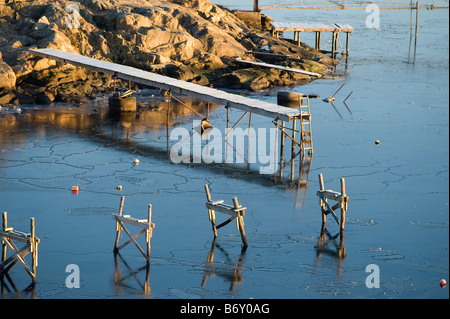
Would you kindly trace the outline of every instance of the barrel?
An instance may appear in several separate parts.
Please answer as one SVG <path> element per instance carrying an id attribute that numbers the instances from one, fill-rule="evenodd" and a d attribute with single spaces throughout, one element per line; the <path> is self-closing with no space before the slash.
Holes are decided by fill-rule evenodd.
<path id="1" fill-rule="evenodd" d="M 304 94 L 300 93 L 285 91 L 279 91 L 277 94 L 277 104 L 289 107 L 298 107 L 300 98 L 304 96 Z"/>
<path id="2" fill-rule="evenodd" d="M 109 98 L 109 107 L 111 111 L 118 112 L 132 112 L 136 111 L 137 108 L 136 99 L 135 97 L 123 97 L 123 98 L 115 96 L 113 96 Z"/>
<path id="3" fill-rule="evenodd" d="M 295 103 L 297 107 L 299 104 L 298 105 L 300 98 L 301 97 L 305 96 L 301 93 L 292 92 L 286 91 L 279 91 L 277 95 L 277 103 L 280 105 L 285 105 L 289 106 Z"/>

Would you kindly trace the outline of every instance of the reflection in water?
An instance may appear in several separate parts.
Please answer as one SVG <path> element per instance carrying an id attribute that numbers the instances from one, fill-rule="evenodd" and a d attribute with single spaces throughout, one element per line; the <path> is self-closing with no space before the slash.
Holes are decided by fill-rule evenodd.
<path id="1" fill-rule="evenodd" d="M 335 258 L 337 257 L 337 274 L 339 275 L 341 274 L 343 261 L 346 257 L 344 242 L 344 232 L 343 230 L 332 236 L 326 228 L 323 222 L 319 238 L 316 246 L 315 246 L 317 254 L 316 257 L 316 264 L 319 268 L 322 254 L 326 254 Z M 339 237 L 339 243 L 335 240 Z M 335 246 L 333 247 L 329 246 Z"/>
<path id="2" fill-rule="evenodd" d="M 21 291 L 16 285 L 11 276 L 7 272 L 3 273 L 0 275 L 1 295 L 2 299 L 7 298 L 21 299 L 25 298 L 36 299 L 35 283 L 33 282 L 29 284 L 26 288 Z M 9 281 L 9 286 L 8 284 Z"/>
<path id="3" fill-rule="evenodd" d="M 46 106 L 39 105 L 21 106 L 21 113 L 14 108 L 3 107 L 0 111 L 0 146 L 1 150 L 15 149 L 30 142 L 30 138 L 35 139 L 36 133 L 42 136 L 51 136 L 60 135 L 62 130 L 66 130 L 70 134 L 76 134 L 87 137 L 91 141 L 97 141 L 103 145 L 112 145 L 116 148 L 122 149 L 126 152 L 166 161 L 170 160 L 168 155 L 170 147 L 169 142 L 169 128 L 190 122 L 198 117 L 191 111 L 208 116 L 214 110 L 223 107 L 216 104 L 208 103 L 188 97 L 182 97 L 182 104 L 176 100 L 167 101 L 164 96 L 146 91 L 142 93 L 136 91 L 138 107 L 136 112 L 113 113 L 109 111 L 107 104 L 107 98 L 98 99 L 85 104 L 54 104 Z M 266 186 L 277 184 L 285 185 L 287 189 L 297 190 L 298 194 L 296 205 L 303 202 L 308 183 L 308 175 L 311 162 L 300 157 L 299 166 L 295 164 L 300 152 L 289 160 L 281 160 L 274 174 L 260 174 L 259 167 L 250 167 L 250 163 L 239 164 L 213 163 L 189 163 L 189 168 L 199 168 L 212 171 Z M 208 136 L 201 142 L 208 146 Z M 9 152 L 2 152 L 0 156 L 8 156 Z M 290 170 L 290 172 L 283 174 L 283 170 Z M 295 176 L 298 171 L 299 177 Z M 276 156 L 280 155 L 275 151 Z"/>
<path id="4" fill-rule="evenodd" d="M 141 267 L 136 270 L 133 270 L 119 252 L 114 252 L 114 260 L 115 266 L 114 279 L 114 283 L 116 287 L 116 295 L 122 295 L 122 287 L 137 290 L 139 293 L 143 290 L 145 295 L 149 295 L 151 292 L 149 281 L 150 269 L 150 263 L 146 262 L 144 266 Z M 131 285 L 125 282 L 130 278 L 133 278 L 136 282 L 140 289 L 137 289 Z M 123 275 L 121 272 L 119 265 L 119 258 L 127 270 L 127 274 Z M 143 283 L 138 277 L 138 274 L 145 270 L 145 279 Z"/>
<path id="5" fill-rule="evenodd" d="M 234 262 L 230 257 L 227 251 L 222 248 L 221 246 L 216 243 L 216 239 L 214 239 L 212 243 L 211 248 L 208 254 L 207 260 L 205 264 L 205 270 L 201 286 L 204 287 L 209 276 L 219 276 L 226 279 L 227 281 L 231 282 L 229 290 L 231 291 L 234 290 L 236 283 L 242 283 L 242 269 L 245 255 L 247 247 L 243 245 L 238 261 Z M 225 255 L 226 260 L 225 262 L 215 263 L 214 258 L 215 246 Z"/>

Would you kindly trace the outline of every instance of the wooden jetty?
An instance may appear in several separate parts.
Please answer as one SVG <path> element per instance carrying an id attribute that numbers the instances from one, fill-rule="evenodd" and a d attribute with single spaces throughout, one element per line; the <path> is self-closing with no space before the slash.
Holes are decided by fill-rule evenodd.
<path id="1" fill-rule="evenodd" d="M 335 191 L 329 190 L 325 190 L 324 185 L 323 179 L 323 175 L 319 173 L 319 179 L 320 189 L 317 193 L 320 200 L 320 204 L 322 213 L 322 220 L 323 226 L 326 222 L 326 215 L 331 214 L 336 221 L 340 227 L 340 231 L 343 232 L 345 223 L 345 217 L 348 201 L 349 203 L 349 198 L 346 194 L 345 186 L 345 182 L 344 178 L 341 178 L 341 193 Z M 334 210 L 338 209 L 339 207 L 341 211 L 341 215 L 340 220 L 336 215 Z M 327 199 L 333 200 L 338 202 L 334 205 L 330 206 Z"/>
<path id="2" fill-rule="evenodd" d="M 211 223 L 214 235 L 214 238 L 217 238 L 217 229 L 218 229 L 226 225 L 235 219 L 237 220 L 237 228 L 239 229 L 244 248 L 248 246 L 248 245 L 244 228 L 244 222 L 243 218 L 245 214 L 246 207 L 243 207 L 239 205 L 237 197 L 233 198 L 233 205 L 224 204 L 224 200 L 212 201 L 208 185 L 204 185 L 207 199 L 206 206 L 208 210 L 209 215 L 209 219 Z M 216 227 L 215 220 L 215 211 L 223 213 L 232 216 L 224 222 L 217 226 Z"/>
<path id="3" fill-rule="evenodd" d="M 134 218 L 129 215 L 122 215 L 125 196 L 122 196 L 121 199 L 118 214 L 112 214 L 111 218 L 116 221 L 116 238 L 114 248 L 114 252 L 117 252 L 132 242 L 148 262 L 150 261 L 150 239 L 152 236 L 152 231 L 156 224 L 151 223 L 152 206 L 150 203 L 148 206 L 148 219 L 140 219 Z M 135 239 L 145 233 L 145 238 L 147 245 L 147 251 L 145 252 L 140 246 Z M 141 228 L 140 232 L 133 236 L 131 234 L 124 224 L 132 225 Z M 125 242 L 120 246 L 118 246 L 120 237 L 121 229 L 125 232 L 129 238 L 129 240 Z"/>
<path id="4" fill-rule="evenodd" d="M 278 1 L 277 1 L 272 4 L 261 7 L 258 7 L 258 1 L 255 0 L 256 4 L 254 4 L 254 11 L 279 10 L 366 10 L 368 4 L 374 4 L 374 1 L 359 1 L 343 0 L 339 1 L 333 0 L 323 0 L 319 1 L 315 0 Z M 377 3 L 378 9 L 382 10 L 425 9 L 429 10 L 440 9 L 449 9 L 448 1 L 444 1 L 434 0 L 425 0 L 420 6 L 412 1 L 411 2 L 395 0 L 388 0 L 388 1 Z"/>
<path id="5" fill-rule="evenodd" d="M 86 68 L 115 77 L 161 89 L 171 92 L 173 94 L 182 94 L 192 96 L 208 102 L 224 105 L 228 108 L 234 108 L 272 118 L 287 121 L 299 116 L 299 112 L 294 109 L 289 108 L 266 102 L 253 99 L 211 88 L 195 84 L 165 76 L 131 67 L 91 58 L 77 54 L 54 49 L 46 48 L 48 49 L 30 49 L 31 53 L 37 56 L 55 60 L 63 63 L 67 63 Z"/>
<path id="6" fill-rule="evenodd" d="M 0 239 L 2 243 L 2 261 L 0 265 L 0 275 L 2 276 L 17 264 L 20 263 L 31 278 L 34 283 L 36 279 L 36 269 L 38 265 L 38 246 L 40 239 L 35 234 L 35 222 L 34 218 L 30 218 L 30 233 L 26 233 L 15 230 L 13 227 L 9 227 L 7 221 L 7 212 L 3 212 L 3 227 L 0 231 Z M 31 255 L 31 267 L 25 259 L 25 256 L 30 253 Z M 25 245 L 19 249 L 13 241 L 25 243 Z M 12 255 L 7 258 L 7 251 L 8 245 L 12 251 Z"/>
<path id="7" fill-rule="evenodd" d="M 349 34 L 353 32 L 353 28 L 348 24 L 328 23 L 329 24 L 321 23 L 295 23 L 275 22 L 271 22 L 270 24 L 272 28 L 272 36 L 279 38 L 280 32 L 287 31 L 294 31 L 294 40 L 300 46 L 300 33 L 307 31 L 316 33 L 315 42 L 315 47 L 317 50 L 321 50 L 321 32 L 332 32 L 332 47 L 331 51 L 333 58 L 336 54 L 337 50 L 338 37 L 340 32 L 346 32 L 346 51 L 342 54 L 349 55 Z"/>
<path id="8" fill-rule="evenodd" d="M 235 61 L 241 63 L 249 64 L 251 65 L 269 68 L 273 68 L 278 69 L 285 71 L 298 73 L 312 76 L 317 77 L 321 77 L 322 75 L 318 73 L 311 72 L 293 68 L 272 64 L 261 62 L 257 62 L 244 60 L 240 59 L 236 59 Z"/>

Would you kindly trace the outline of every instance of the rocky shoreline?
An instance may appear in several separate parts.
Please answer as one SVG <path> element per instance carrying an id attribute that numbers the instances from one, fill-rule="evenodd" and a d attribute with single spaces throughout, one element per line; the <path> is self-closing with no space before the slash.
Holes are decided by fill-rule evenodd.
<path id="1" fill-rule="evenodd" d="M 268 31 L 254 29 L 246 25 L 234 13 L 207 0 L 170 1 L 132 0 L 25 1 L 0 0 L 0 104 L 48 104 L 52 102 L 81 102 L 112 90 L 111 77 L 68 65 L 58 65 L 55 61 L 34 57 L 28 50 L 32 48 L 54 48 L 116 63 L 123 64 L 198 84 L 212 87 L 258 91 L 277 86 L 293 85 L 311 81 L 311 76 L 275 69 L 251 67 L 234 62 L 237 58 L 254 61 L 258 60 L 322 74 L 329 73 L 336 61 L 304 44 L 300 47 L 286 40 L 273 38 Z M 248 51 L 268 52 L 276 55 L 249 55 Z"/>

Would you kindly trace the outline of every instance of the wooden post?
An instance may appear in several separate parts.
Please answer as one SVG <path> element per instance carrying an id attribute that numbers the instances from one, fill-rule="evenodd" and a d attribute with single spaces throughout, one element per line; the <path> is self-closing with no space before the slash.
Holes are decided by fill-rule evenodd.
<path id="1" fill-rule="evenodd" d="M 282 178 L 283 170 L 283 165 L 284 149 L 284 145 L 285 139 L 284 130 L 281 130 L 281 134 L 280 149 L 280 178 Z M 285 125 L 285 121 L 281 121 L 283 129 Z"/>
<path id="2" fill-rule="evenodd" d="M 296 138 L 296 123 L 297 119 L 295 118 L 293 119 L 292 134 L 292 156 L 293 156 L 295 152 Z"/>
<path id="3" fill-rule="evenodd" d="M 259 12 L 259 7 L 258 0 L 254 0 L 253 3 L 254 3 L 253 6 L 253 11 L 255 12 Z"/>
<path id="4" fill-rule="evenodd" d="M 418 19 L 419 9 L 418 4 L 419 6 L 419 1 L 417 1 L 416 4 L 416 17 L 415 34 L 414 51 L 414 59 L 415 61 L 416 53 L 417 36 L 418 28 Z"/>
<path id="5" fill-rule="evenodd" d="M 227 127 L 227 132 L 228 134 L 229 122 L 229 107 L 226 107 L 227 111 L 227 124 L 226 129 Z"/>
<path id="6" fill-rule="evenodd" d="M 150 241 L 152 229 L 150 227 L 146 232 L 147 250 L 147 260 L 150 261 L 150 250 L 151 246 Z M 152 206 L 151 204 L 148 204 L 148 222 L 150 226 L 151 224 Z"/>
<path id="7" fill-rule="evenodd" d="M 322 224 L 324 225 L 326 222 L 325 206 L 323 202 L 322 204 L 322 199 L 320 199 L 320 203 L 322 215 Z M 324 189 L 323 175 L 320 172 L 319 176 L 319 180 L 320 190 L 323 191 Z"/>
<path id="8" fill-rule="evenodd" d="M 247 138 L 247 150 L 248 148 L 247 161 L 248 169 L 250 169 L 250 161 L 251 151 L 250 140 L 251 128 L 252 112 L 250 112 L 249 117 L 249 122 Z"/>
<path id="9" fill-rule="evenodd" d="M 2 241 L 2 262 L 6 260 L 7 245 L 5 241 Z M 3 212 L 3 231 L 6 231 L 7 227 L 7 212 Z"/>
<path id="10" fill-rule="evenodd" d="M 114 250 L 116 252 L 118 251 L 117 246 L 119 241 L 121 229 L 121 227 L 117 221 L 116 222 L 116 237 L 115 241 Z M 118 215 L 121 216 L 122 216 L 122 214 L 124 202 L 125 197 L 123 196 L 122 195 L 119 208 L 119 212 Z"/>
<path id="11" fill-rule="evenodd" d="M 214 210 L 208 209 L 210 222 L 211 222 L 212 228 L 214 234 L 214 238 L 217 238 L 217 229 L 215 223 L 215 214 Z M 204 186 L 207 199 L 208 203 L 212 201 L 211 196 L 209 190 L 209 188 L 207 184 L 204 185 Z"/>
<path id="12" fill-rule="evenodd" d="M 239 216 L 237 217 L 239 228 L 239 232 L 240 230 L 242 240 L 244 247 L 247 247 L 248 245 L 244 228 L 244 224 L 243 219 L 240 212 L 239 211 Z M 240 207 L 238 201 L 237 197 L 235 197 L 234 199 L 233 197 L 234 208 L 237 209 Z"/>
<path id="13" fill-rule="evenodd" d="M 226 142 L 225 147 L 225 167 L 227 167 L 228 157 L 228 141 L 229 123 L 229 107 L 227 106 L 226 105 L 227 115 L 226 131 L 225 142 Z"/>
<path id="14" fill-rule="evenodd" d="M 345 230 L 344 229 L 345 221 L 345 214 L 347 206 L 345 184 L 345 179 L 343 178 L 340 179 L 341 183 L 341 208 L 340 206 L 341 211 L 341 215 L 340 226 L 341 231 Z"/>
<path id="15" fill-rule="evenodd" d="M 115 95 L 116 83 L 116 76 L 114 75 L 113 90 L 113 95 Z"/>
<path id="16" fill-rule="evenodd" d="M 34 276 L 32 279 L 34 283 L 36 279 L 37 255 L 36 248 L 35 228 L 35 219 L 31 217 L 30 224 L 30 237 L 29 242 L 31 255 L 32 261 L 31 269 Z"/>
<path id="17" fill-rule="evenodd" d="M 168 127 L 169 123 L 170 117 L 171 99 L 172 99 L 171 93 L 169 90 L 169 95 L 168 104 L 167 113 L 166 124 Z"/>
<path id="18" fill-rule="evenodd" d="M 349 32 L 347 32 L 346 35 L 346 53 L 348 56 L 349 52 Z"/>
<path id="19" fill-rule="evenodd" d="M 321 33 L 319 30 L 318 35 L 318 45 L 317 49 L 320 50 L 321 42 Z"/>
<path id="20" fill-rule="evenodd" d="M 300 46 L 300 36 L 301 32 L 299 31 L 298 30 L 297 41 L 297 45 Z"/>

